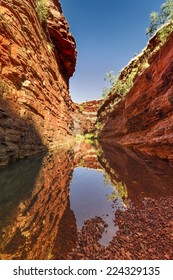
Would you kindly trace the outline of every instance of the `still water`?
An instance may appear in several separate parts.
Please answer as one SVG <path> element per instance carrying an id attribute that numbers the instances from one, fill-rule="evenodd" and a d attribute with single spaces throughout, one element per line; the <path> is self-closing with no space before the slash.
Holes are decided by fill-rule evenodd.
<path id="1" fill-rule="evenodd" d="M 100 240 L 101 244 L 107 245 L 114 235 L 117 229 L 117 227 L 113 221 L 114 219 L 114 207 L 123 207 L 123 204 L 120 198 L 114 203 L 110 198 L 114 188 L 111 182 L 106 182 L 104 178 L 105 174 L 97 170 L 79 167 L 74 170 L 73 177 L 70 187 L 70 202 L 71 208 L 74 212 L 78 229 L 82 229 L 86 220 L 91 219 L 96 216 L 100 216 L 105 221 L 107 225 L 107 229 L 104 231 Z"/>
<path id="2" fill-rule="evenodd" d="M 99 144 L 95 145 L 80 142 L 72 146 L 68 146 L 57 149 L 54 153 L 43 155 L 39 155 L 20 161 L 0 170 L 0 259 L 64 259 L 68 258 L 68 254 L 74 249 L 77 243 L 80 231 L 85 227 L 86 222 L 99 217 L 104 223 L 104 227 L 101 232 L 98 242 L 102 245 L 107 246 L 116 234 L 119 229 L 115 216 L 116 211 L 126 211 L 131 204 L 140 209 L 143 200 L 148 197 L 156 200 L 162 197 L 169 197 L 173 195 L 173 171 L 166 162 L 124 149 L 118 146 L 105 146 L 103 150 Z"/>

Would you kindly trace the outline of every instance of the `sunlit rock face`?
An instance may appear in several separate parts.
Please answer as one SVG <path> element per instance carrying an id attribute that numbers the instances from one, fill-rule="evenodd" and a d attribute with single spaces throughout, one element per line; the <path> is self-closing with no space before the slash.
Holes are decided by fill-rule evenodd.
<path id="1" fill-rule="evenodd" d="M 38 16 L 36 5 L 36 1 L 32 0 L 1 1 L 0 32 L 0 133 L 0 166 L 6 165 L 9 162 L 38 152 L 45 147 L 52 148 L 62 141 L 67 141 L 69 136 L 73 134 L 73 119 L 71 114 L 76 108 L 70 97 L 68 88 L 69 78 L 74 72 L 76 60 L 76 47 L 74 39 L 69 32 L 68 25 L 62 13 L 61 7 L 59 1 L 48 1 L 48 16 L 46 20 L 41 22 Z"/>
<path id="2" fill-rule="evenodd" d="M 173 50 L 173 32 L 168 38 L 165 44 L 154 54 L 150 57 L 149 62 L 150 66 L 139 76 L 135 80 L 133 86 L 125 98 L 111 113 L 107 120 L 102 120 L 105 124 L 104 128 L 100 135 L 101 141 L 108 141 L 108 140 L 120 143 L 127 146 L 132 146 L 140 150 L 149 154 L 159 156 L 160 158 L 169 159 L 171 163 L 173 159 L 172 147 L 173 141 L 173 126 L 172 128 L 173 115 L 173 58 L 172 54 Z"/>
<path id="3" fill-rule="evenodd" d="M 74 103 L 71 99 L 69 92 L 69 78 L 74 74 L 76 62 L 77 53 L 75 40 L 69 31 L 69 27 L 63 14 L 61 6 L 59 1 L 51 0 L 47 1 L 47 17 L 41 20 L 39 16 L 40 12 L 37 6 L 37 1 L 32 0 L 24 1 L 18 0 L 4 1 L 0 3 L 1 7 L 0 26 L 0 166 L 4 166 L 11 162 L 47 149 L 51 149 L 62 143 L 67 142 L 78 133 L 81 134 L 95 130 L 96 118 L 96 114 L 100 101 L 87 102 L 83 105 L 84 111 L 81 110 L 79 105 Z"/>
<path id="4" fill-rule="evenodd" d="M 97 129 L 97 113 L 102 103 L 102 100 L 90 100 L 92 101 L 88 101 L 78 104 L 76 104 L 76 109 L 74 113 L 74 133 L 77 134 L 83 134 L 93 132 L 94 134 Z"/>
<path id="5" fill-rule="evenodd" d="M 49 16 L 47 20 L 47 27 L 51 38 L 56 49 L 58 58 L 62 64 L 64 73 L 67 77 L 68 78 L 72 76 L 75 70 L 76 60 L 77 54 L 75 41 L 72 35 L 69 31 L 69 27 L 62 13 L 61 5 L 55 0 L 49 0 Z"/>

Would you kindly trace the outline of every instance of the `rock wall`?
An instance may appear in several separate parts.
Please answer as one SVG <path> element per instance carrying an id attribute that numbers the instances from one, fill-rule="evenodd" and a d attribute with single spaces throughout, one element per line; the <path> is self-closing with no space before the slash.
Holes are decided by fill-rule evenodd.
<path id="1" fill-rule="evenodd" d="M 173 33 L 171 33 L 166 42 L 158 51 L 152 54 L 149 59 L 149 66 L 142 74 L 135 78 L 133 87 L 129 91 L 124 100 L 114 107 L 111 113 L 106 118 L 102 117 L 101 120 L 105 125 L 100 135 L 101 141 L 118 142 L 124 145 L 133 147 L 149 154 L 157 156 L 164 159 L 169 159 L 171 164 L 173 160 L 172 144 L 173 146 L 173 128 L 172 124 L 173 118 L 173 49 Z"/>
<path id="2" fill-rule="evenodd" d="M 38 8 L 38 1 L 34 0 L 2 0 L 0 3 L 0 152 L 0 166 L 4 166 L 9 162 L 35 153 L 47 148 L 53 148 L 62 141 L 68 141 L 68 137 L 74 134 L 73 130 L 74 124 L 72 113 L 76 108 L 69 95 L 69 89 L 68 82 L 74 71 L 76 62 L 76 47 L 74 39 L 70 33 L 68 25 L 62 13 L 61 7 L 59 2 L 54 0 L 47 2 L 47 18 L 41 20 L 38 15 L 40 11 Z"/>
<path id="3" fill-rule="evenodd" d="M 95 132 L 95 131 L 97 128 L 97 113 L 102 103 L 102 100 L 91 100 L 93 101 L 88 101 L 78 104 L 74 104 L 76 105 L 76 109 L 74 119 L 74 130 L 75 134 L 84 134 L 90 132 Z"/>

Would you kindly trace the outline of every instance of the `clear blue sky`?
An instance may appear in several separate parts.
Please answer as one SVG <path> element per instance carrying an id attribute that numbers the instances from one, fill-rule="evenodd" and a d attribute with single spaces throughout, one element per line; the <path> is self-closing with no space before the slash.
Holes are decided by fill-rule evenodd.
<path id="1" fill-rule="evenodd" d="M 64 14 L 70 26 L 70 30 L 75 38 L 77 46 L 78 54 L 76 70 L 73 76 L 70 80 L 70 90 L 72 99 L 76 102 L 80 102 L 88 100 L 97 99 L 101 97 L 103 87 L 108 85 L 104 80 L 105 73 L 113 70 L 115 74 L 118 74 L 125 65 L 127 65 L 134 55 L 139 53 L 146 45 L 148 38 L 145 34 L 146 29 L 149 25 L 149 14 L 153 11 L 159 11 L 161 6 L 166 0 L 110 0 L 60 0 Z"/>

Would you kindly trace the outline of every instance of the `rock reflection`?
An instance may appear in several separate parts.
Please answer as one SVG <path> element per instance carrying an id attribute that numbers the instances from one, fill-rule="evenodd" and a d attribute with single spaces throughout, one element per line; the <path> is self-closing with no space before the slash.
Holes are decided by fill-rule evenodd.
<path id="1" fill-rule="evenodd" d="M 42 259 L 102 259 L 103 246 L 101 244 L 99 239 L 103 233 L 106 227 L 102 217 L 96 216 L 85 222 L 83 228 L 78 229 L 78 224 L 74 213 L 70 204 L 70 184 L 73 176 L 73 172 L 76 167 L 86 167 L 106 171 L 105 179 L 114 183 L 115 187 L 112 194 L 108 197 L 114 204 L 120 197 L 128 208 L 129 201 L 140 208 L 145 197 L 146 198 L 158 199 L 161 197 L 173 196 L 173 190 L 172 186 L 173 178 L 173 173 L 167 162 L 125 149 L 120 146 L 103 144 L 103 152 L 99 145 L 95 147 L 87 143 L 76 143 L 75 145 L 59 148 L 55 151 L 44 156 L 36 156 L 10 166 L 0 171 L 0 182 L 1 201 L 0 208 L 1 212 L 0 251 L 0 255 L 1 259 L 29 259 L 33 260 Z M 97 229 L 99 235 L 94 237 L 92 233 L 93 228 Z"/>
<path id="2" fill-rule="evenodd" d="M 10 219 L 14 216 L 16 208 L 20 202 L 27 198 L 27 197 L 31 195 L 33 188 L 40 170 L 42 161 L 44 156 L 40 155 L 29 159 L 22 160 L 12 164 L 0 170 L 0 229 L 4 228 L 9 222 L 10 224 Z"/>
<path id="3" fill-rule="evenodd" d="M 39 160 L 39 168 L 36 168 L 33 164 L 34 161 L 38 161 L 37 157 L 30 159 L 27 163 L 23 160 L 23 169 L 21 166 L 14 171 L 15 176 L 11 177 L 10 186 L 16 187 L 16 185 L 21 183 L 20 188 L 26 192 L 27 188 L 26 180 L 30 180 L 29 196 L 20 197 L 19 194 L 9 197 L 10 201 L 16 200 L 15 196 L 19 196 L 15 206 L 18 204 L 17 209 L 15 209 L 15 215 L 11 215 L 8 211 L 8 218 L 2 227 L 1 243 L 0 247 L 1 259 L 63 259 L 69 250 L 75 246 L 75 241 L 77 237 L 77 228 L 74 213 L 70 210 L 69 199 L 69 187 L 72 177 L 73 171 L 76 166 L 83 166 L 95 168 L 101 168 L 97 160 L 96 154 L 90 144 L 85 143 L 84 145 L 78 143 L 73 148 L 70 146 L 57 149 L 57 151 L 47 155 L 43 159 L 41 163 Z M 35 170 L 33 174 L 25 172 L 25 166 L 30 170 Z M 70 234 L 69 228 L 71 228 L 73 234 Z M 8 180 L 4 177 L 5 182 L 8 184 Z M 64 241 L 64 236 L 69 242 Z M 16 173 L 20 175 L 16 179 Z M 10 225 L 6 222 L 10 220 Z M 7 173 L 9 176 L 8 169 Z"/>
<path id="4" fill-rule="evenodd" d="M 118 209 L 115 212 L 114 222 L 118 225 L 118 230 L 107 246 L 102 246 L 98 238 L 98 234 L 102 233 L 103 224 L 103 220 L 98 217 L 91 219 L 85 223 L 78 235 L 77 247 L 67 256 L 68 259 L 91 260 L 110 260 L 117 259 L 122 260 L 131 259 L 135 260 L 154 259 L 173 259 L 173 254 L 172 250 L 173 246 L 172 231 L 173 233 L 173 209 L 172 205 L 173 199 L 173 172 L 167 161 L 163 161 L 157 158 L 149 157 L 140 153 L 136 153 L 132 150 L 129 150 L 118 145 L 112 145 L 112 143 L 103 143 L 103 152 L 99 152 L 99 161 L 107 173 L 106 177 L 110 180 L 115 183 L 116 191 L 115 193 L 123 199 L 127 207 L 125 211 Z"/>
<path id="5" fill-rule="evenodd" d="M 52 256 L 52 252 L 58 232 L 58 225 L 68 204 L 69 196 L 69 183 L 72 177 L 73 165 L 74 164 L 73 160 L 74 156 L 71 150 L 60 149 L 54 154 L 49 154 L 44 157 L 41 168 L 31 195 L 20 203 L 16 212 L 16 215 L 11 225 L 5 228 L 1 244 L 1 259 L 50 259 Z"/>
<path id="6" fill-rule="evenodd" d="M 168 162 L 155 157 L 149 156 L 140 152 L 128 149 L 119 145 L 110 143 L 102 143 L 103 153 L 99 157 L 99 161 L 107 173 L 109 178 L 116 185 L 118 181 L 121 185 L 122 182 L 125 187 L 124 190 L 124 194 L 120 194 L 124 197 L 124 201 L 128 201 L 126 200 L 127 195 L 125 189 L 128 193 L 128 200 L 130 199 L 136 206 L 140 207 L 144 198 L 151 198 L 158 199 L 162 197 L 168 197 L 173 195 L 173 171 Z"/>

